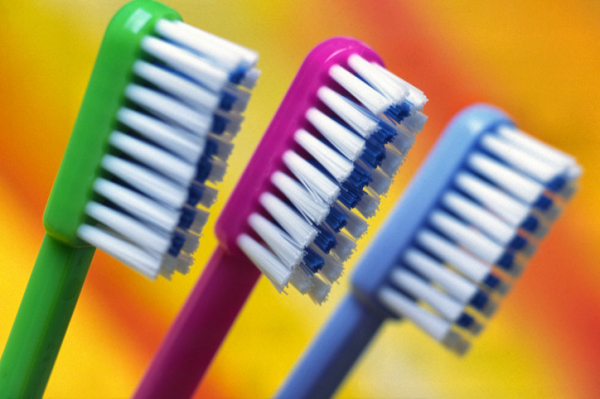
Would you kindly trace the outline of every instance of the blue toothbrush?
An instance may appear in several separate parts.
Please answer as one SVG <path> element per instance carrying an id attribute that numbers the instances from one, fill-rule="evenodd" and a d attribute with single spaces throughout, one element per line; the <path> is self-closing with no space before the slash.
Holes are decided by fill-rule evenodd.
<path id="1" fill-rule="evenodd" d="M 459 355 L 468 351 L 471 338 L 482 330 L 481 321 L 491 316 L 535 249 L 535 242 L 543 236 L 561 208 L 574 192 L 581 169 L 573 158 L 522 133 L 505 113 L 491 106 L 479 104 L 467 108 L 454 118 L 359 262 L 352 277 L 352 293 L 345 298 L 277 394 L 278 398 L 324 398 L 331 397 L 385 320 L 404 318 L 410 320 L 434 339 Z"/>

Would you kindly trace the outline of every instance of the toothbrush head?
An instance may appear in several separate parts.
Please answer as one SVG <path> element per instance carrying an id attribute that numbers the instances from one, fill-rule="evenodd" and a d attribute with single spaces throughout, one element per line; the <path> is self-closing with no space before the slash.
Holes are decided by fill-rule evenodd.
<path id="1" fill-rule="evenodd" d="M 109 253 L 150 278 L 161 274 L 168 278 L 174 270 L 186 272 L 193 260 L 191 256 L 198 245 L 198 235 L 208 215 L 207 209 L 214 201 L 217 192 L 211 185 L 223 177 L 232 139 L 242 120 L 241 115 L 257 77 L 255 53 L 183 23 L 178 13 L 161 3 L 149 0 L 128 2 L 113 18 L 106 31 L 75 125 L 44 214 L 44 226 L 52 237 L 74 247 L 93 245 Z"/>
<path id="2" fill-rule="evenodd" d="M 450 349 L 461 354 L 467 350 L 471 337 L 477 334 L 521 273 L 535 249 L 536 243 L 547 231 L 561 209 L 574 192 L 581 169 L 573 158 L 521 132 L 504 112 L 487 105 L 476 105 L 466 109 L 454 118 L 406 190 L 402 198 L 360 261 L 352 278 L 353 291 L 360 300 L 370 304 L 389 317 L 406 317 Z"/>
<path id="3" fill-rule="evenodd" d="M 353 252 L 356 242 L 367 229 L 366 219 L 377 211 L 380 196 L 385 193 L 427 117 L 421 111 L 426 100 L 422 92 L 384 69 L 379 55 L 358 40 L 340 37 L 325 41 L 312 50 L 305 60 L 263 138 L 216 224 L 216 233 L 221 245 L 232 254 L 241 258 L 250 258 L 281 292 L 289 282 L 303 294 L 308 293 L 315 302 L 320 303 L 326 298 L 330 286 L 342 273 L 342 264 Z"/>

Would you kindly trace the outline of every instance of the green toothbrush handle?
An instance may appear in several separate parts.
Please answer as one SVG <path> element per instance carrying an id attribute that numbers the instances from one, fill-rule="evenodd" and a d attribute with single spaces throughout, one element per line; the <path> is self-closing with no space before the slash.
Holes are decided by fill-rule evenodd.
<path id="1" fill-rule="evenodd" d="M 8 340 L 0 361 L 0 398 L 41 398 L 53 367 L 95 251 L 95 247 L 76 248 L 66 245 L 46 234 L 43 241 Z"/>

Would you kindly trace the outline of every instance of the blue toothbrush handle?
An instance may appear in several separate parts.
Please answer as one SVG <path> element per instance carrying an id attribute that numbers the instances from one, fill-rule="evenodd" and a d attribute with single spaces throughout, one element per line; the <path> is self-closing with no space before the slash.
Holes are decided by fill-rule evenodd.
<path id="1" fill-rule="evenodd" d="M 362 353 L 374 337 L 384 320 L 381 316 L 374 313 L 358 301 L 354 295 L 348 295 L 341 303 L 335 312 L 312 345 L 299 362 L 275 397 L 282 399 L 328 398 L 333 395 Z"/>

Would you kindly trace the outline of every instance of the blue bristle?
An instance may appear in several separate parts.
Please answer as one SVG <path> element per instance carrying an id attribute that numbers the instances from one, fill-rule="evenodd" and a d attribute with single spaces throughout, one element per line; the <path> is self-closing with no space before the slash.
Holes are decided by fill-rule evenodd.
<path id="1" fill-rule="evenodd" d="M 205 147 L 202 156 L 204 158 L 209 158 L 214 155 L 218 152 L 218 144 L 215 142 L 211 140 L 207 140 L 205 144 Z"/>
<path id="2" fill-rule="evenodd" d="M 378 143 L 373 140 L 365 140 L 365 149 L 359 158 L 367 165 L 374 169 L 378 167 L 385 158 L 386 152 L 385 147 Z"/>
<path id="3" fill-rule="evenodd" d="M 331 206 L 329 215 L 327 216 L 325 221 L 335 232 L 339 232 L 342 228 L 346 226 L 347 222 L 347 215 L 343 212 L 335 207 L 336 206 Z"/>
<path id="4" fill-rule="evenodd" d="M 553 200 L 551 198 L 544 195 L 542 195 L 534 202 L 533 206 L 543 211 L 547 211 L 553 204 Z"/>
<path id="5" fill-rule="evenodd" d="M 343 186 L 342 185 L 338 199 L 343 205 L 350 209 L 355 208 L 361 199 L 361 195 L 357 194 L 354 190 L 350 190 Z"/>
<path id="6" fill-rule="evenodd" d="M 329 231 L 321 226 L 317 226 L 319 233 L 315 239 L 314 244 L 325 253 L 329 253 L 330 250 L 334 248 L 337 243 L 334 235 Z"/>
<path id="7" fill-rule="evenodd" d="M 242 80 L 246 74 L 247 70 L 247 69 L 241 66 L 239 66 L 230 74 L 229 78 L 230 82 L 234 83 L 235 84 L 239 84 Z"/>
<path id="8" fill-rule="evenodd" d="M 183 207 L 180 212 L 182 212 L 178 223 L 178 227 L 182 229 L 186 230 L 191 227 L 193 223 L 196 216 L 196 212 L 193 208 Z"/>
<path id="9" fill-rule="evenodd" d="M 212 128 L 211 131 L 216 134 L 219 135 L 223 133 L 224 132 L 227 125 L 228 121 L 225 117 L 218 115 L 214 115 Z"/>
<path id="10" fill-rule="evenodd" d="M 483 285 L 484 284 L 490 288 L 494 289 L 495 288 L 499 286 L 501 281 L 499 278 L 491 274 L 487 275 L 483 281 Z"/>
<path id="11" fill-rule="evenodd" d="M 537 229 L 539 225 L 539 220 L 534 216 L 533 215 L 529 215 L 521 225 L 520 227 L 529 232 L 535 232 Z"/>
<path id="12" fill-rule="evenodd" d="M 320 256 L 313 250 L 310 248 L 305 248 L 305 251 L 303 261 L 304 263 L 312 273 L 316 273 L 321 270 L 324 264 L 324 259 Z"/>
<path id="13" fill-rule="evenodd" d="M 515 250 L 519 250 L 523 249 L 526 245 L 527 244 L 527 240 L 523 237 L 517 235 L 509 242 L 509 247 Z"/>
<path id="14" fill-rule="evenodd" d="M 203 190 L 201 186 L 195 184 L 191 184 L 189 189 L 188 192 L 188 197 L 186 201 L 187 204 L 193 207 L 195 207 L 198 203 L 202 197 L 203 193 Z"/>
<path id="15" fill-rule="evenodd" d="M 462 313 L 456 321 L 456 324 L 461 327 L 465 328 L 469 328 L 474 322 L 475 321 L 473 317 L 465 313 Z"/>
<path id="16" fill-rule="evenodd" d="M 374 140 L 382 144 L 390 143 L 397 134 L 396 130 L 390 125 L 383 121 L 379 121 L 377 130 L 375 130 L 369 138 Z"/>
<path id="17" fill-rule="evenodd" d="M 565 177 L 561 176 L 557 176 L 548 183 L 547 186 L 548 189 L 554 192 L 560 191 L 566 184 L 567 183 L 567 179 Z"/>
<path id="18" fill-rule="evenodd" d="M 178 256 L 182 248 L 185 241 L 185 236 L 179 232 L 175 231 L 173 234 L 170 247 L 167 251 L 168 254 L 174 257 Z"/>
<path id="19" fill-rule="evenodd" d="M 233 94 L 225 92 L 223 92 L 219 105 L 219 108 L 225 111 L 229 111 L 232 109 L 233 105 L 237 99 Z"/>
<path id="20" fill-rule="evenodd" d="M 209 158 L 204 157 L 198 162 L 195 180 L 201 183 L 205 182 L 210 174 L 210 173 L 212 169 L 212 164 L 209 159 Z"/>
<path id="21" fill-rule="evenodd" d="M 383 113 L 388 117 L 398 122 L 399 122 L 410 114 L 410 105 L 404 101 L 402 104 L 393 104 Z"/>
<path id="22" fill-rule="evenodd" d="M 497 265 L 506 270 L 510 270 L 513 266 L 514 260 L 514 255 L 513 255 L 509 253 L 505 252 L 496 263 Z"/>
<path id="23" fill-rule="evenodd" d="M 469 302 L 469 304 L 475 308 L 476 309 L 480 310 L 484 309 L 489 300 L 489 299 L 488 295 L 481 291 L 477 291 L 475 295 L 473 296 Z"/>
<path id="24" fill-rule="evenodd" d="M 354 168 L 352 172 L 349 177 L 345 180 L 343 184 L 350 189 L 356 192 L 360 192 L 372 179 L 370 173 L 363 168 L 356 164 L 354 164 Z"/>

